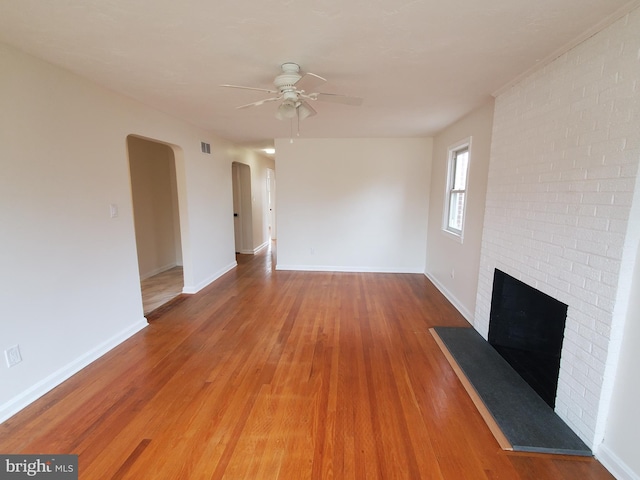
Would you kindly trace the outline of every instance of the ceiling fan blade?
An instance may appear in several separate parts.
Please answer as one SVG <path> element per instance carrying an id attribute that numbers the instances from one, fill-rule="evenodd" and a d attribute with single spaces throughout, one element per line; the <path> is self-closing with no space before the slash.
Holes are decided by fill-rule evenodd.
<path id="1" fill-rule="evenodd" d="M 297 108 L 297 114 L 299 119 L 302 120 L 308 117 L 316 115 L 317 113 L 307 102 L 303 101 L 301 101 L 299 106 Z"/>
<path id="2" fill-rule="evenodd" d="M 220 87 L 223 87 L 241 89 L 259 91 L 274 94 L 279 93 L 278 91 L 260 88 L 243 86 L 233 85 L 227 84 L 220 85 Z"/>
<path id="3" fill-rule="evenodd" d="M 265 99 L 255 102 L 254 102 L 236 107 L 236 109 L 240 109 L 257 106 L 260 106 L 265 103 L 278 100 L 282 97 L 274 97 L 272 98 Z"/>
<path id="4" fill-rule="evenodd" d="M 316 89 L 318 87 L 326 82 L 326 79 L 312 73 L 306 73 L 295 83 L 295 87 L 299 90 L 302 90 L 309 93 Z"/>
<path id="5" fill-rule="evenodd" d="M 324 93 L 318 93 L 311 95 L 313 99 L 335 103 L 337 103 L 354 106 L 359 106 L 363 104 L 363 99 L 359 97 L 348 96 L 344 95 Z"/>

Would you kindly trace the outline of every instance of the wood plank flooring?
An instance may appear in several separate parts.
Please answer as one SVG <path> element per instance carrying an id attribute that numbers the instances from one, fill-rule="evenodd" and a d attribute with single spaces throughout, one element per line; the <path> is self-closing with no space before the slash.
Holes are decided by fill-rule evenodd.
<path id="1" fill-rule="evenodd" d="M 181 295 L 183 288 L 183 270 L 182 266 L 177 266 L 141 281 L 141 289 L 143 305 L 143 309 L 145 316 L 179 296 Z"/>
<path id="2" fill-rule="evenodd" d="M 267 251 L 255 256 L 238 255 L 239 266 L 199 293 L 181 300 L 154 320 L 139 333 L 0 426 L 0 453 L 78 453 L 80 479 L 511 479 L 613 479 L 597 461 L 587 458 L 509 453 L 501 450 L 428 330 L 435 325 L 464 326 L 466 322 L 423 275 L 295 272 L 273 271 L 271 254 Z"/>

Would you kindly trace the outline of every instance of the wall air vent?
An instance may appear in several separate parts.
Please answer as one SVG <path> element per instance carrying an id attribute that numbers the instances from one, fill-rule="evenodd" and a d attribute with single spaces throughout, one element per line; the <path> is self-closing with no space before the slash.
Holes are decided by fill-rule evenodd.
<path id="1" fill-rule="evenodd" d="M 202 153 L 210 154 L 211 152 L 210 145 L 209 143 L 201 142 L 201 149 Z"/>

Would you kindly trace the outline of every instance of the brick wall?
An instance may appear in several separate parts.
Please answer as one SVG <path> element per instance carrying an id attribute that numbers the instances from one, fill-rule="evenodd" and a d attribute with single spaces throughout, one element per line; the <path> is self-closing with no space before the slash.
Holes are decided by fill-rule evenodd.
<path id="1" fill-rule="evenodd" d="M 569 305 L 556 404 L 556 412 L 591 446 L 601 433 L 601 405 L 606 377 L 612 373 L 606 367 L 616 346 L 611 338 L 624 249 L 640 154 L 640 10 L 635 10 L 497 97 L 496 102 L 478 290 L 474 326 L 487 337 L 493 272 L 498 268 Z"/>

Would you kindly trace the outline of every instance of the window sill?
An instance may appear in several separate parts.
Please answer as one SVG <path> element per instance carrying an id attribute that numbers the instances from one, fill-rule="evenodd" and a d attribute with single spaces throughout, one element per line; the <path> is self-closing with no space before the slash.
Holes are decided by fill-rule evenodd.
<path id="1" fill-rule="evenodd" d="M 449 230 L 445 229 L 441 229 L 441 232 L 447 237 L 461 244 L 463 243 L 463 235 L 462 233 L 458 234 L 457 232 L 453 232 Z"/>

